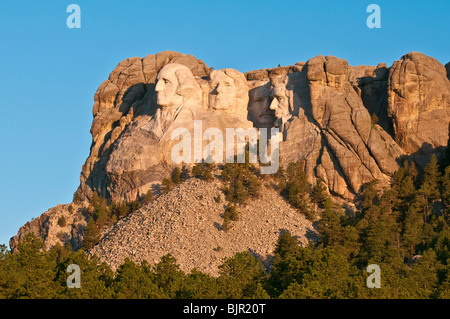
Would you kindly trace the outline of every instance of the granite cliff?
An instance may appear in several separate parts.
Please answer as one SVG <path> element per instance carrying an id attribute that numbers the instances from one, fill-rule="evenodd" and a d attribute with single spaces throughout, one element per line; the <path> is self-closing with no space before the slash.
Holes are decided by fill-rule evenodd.
<path id="1" fill-rule="evenodd" d="M 87 200 L 94 189 L 106 198 L 132 200 L 159 182 L 174 165 L 167 156 L 158 158 L 156 148 L 161 153 L 168 152 L 174 144 L 167 140 L 156 143 L 145 143 L 149 130 L 145 130 L 158 108 L 155 93 L 156 74 L 166 64 L 180 64 L 188 67 L 199 84 L 201 97 L 192 108 L 197 112 L 195 119 L 209 120 L 203 128 L 214 127 L 224 130 L 228 127 L 271 127 L 278 123 L 283 136 L 280 151 L 282 163 L 304 159 L 311 184 L 319 177 L 327 184 L 331 193 L 352 200 L 362 184 L 374 178 L 386 181 L 398 167 L 400 156 L 420 152 L 426 155 L 446 145 L 448 137 L 450 83 L 447 78 L 445 67 L 433 58 L 414 52 L 404 56 L 389 68 L 385 64 L 351 67 L 345 60 L 330 56 L 316 56 L 305 63 L 300 62 L 295 65 L 247 72 L 245 76 L 247 83 L 236 81 L 234 85 L 248 96 L 245 115 L 251 122 L 241 120 L 236 124 L 235 111 L 215 109 L 208 105 L 212 90 L 209 68 L 201 61 L 192 56 L 168 51 L 140 58 L 127 59 L 119 64 L 106 81 L 101 84 L 94 98 L 91 153 L 82 169 L 79 195 Z M 379 120 L 373 122 L 373 113 Z"/>
<path id="2" fill-rule="evenodd" d="M 434 153 L 439 156 L 446 146 L 449 134 L 450 112 L 449 63 L 445 66 L 433 58 L 417 52 L 407 53 L 390 67 L 383 63 L 373 66 L 350 66 L 345 60 L 331 56 L 316 56 L 305 62 L 242 73 L 232 69 L 215 70 L 193 56 L 171 51 L 165 51 L 142 58 L 136 57 L 123 60 L 99 87 L 94 97 L 91 152 L 82 168 L 79 187 L 75 195 L 80 201 L 68 212 L 68 204 L 51 209 L 40 217 L 22 227 L 10 243 L 13 250 L 24 233 L 34 232 L 40 235 L 49 248 L 58 242 L 72 241 L 72 247 L 79 248 L 88 216 L 81 213 L 94 192 L 110 200 L 130 202 L 152 190 L 158 194 L 161 181 L 179 163 L 174 163 L 172 151 L 177 141 L 173 136 L 181 127 L 194 136 L 194 120 L 201 120 L 203 137 L 208 129 L 247 128 L 269 129 L 275 127 L 281 132 L 279 151 L 281 165 L 297 161 L 302 161 L 309 181 L 312 185 L 319 179 L 323 181 L 331 195 L 340 200 L 351 203 L 364 183 L 377 179 L 385 186 L 404 159 L 415 161 L 419 168 Z M 136 260 L 147 259 L 154 260 L 163 252 L 170 252 L 159 248 L 173 239 L 167 223 L 180 222 L 179 231 L 183 230 L 183 214 L 199 216 L 207 213 L 207 209 L 189 213 L 182 210 L 192 203 L 178 198 L 184 192 L 200 187 L 199 191 L 218 192 L 211 186 L 200 186 L 191 181 L 180 187 L 178 193 L 165 193 L 158 203 L 144 208 L 119 222 L 107 232 L 93 252 L 102 252 L 103 260 L 118 264 L 131 251 L 117 246 L 141 239 L 134 231 L 136 222 L 144 227 L 152 241 L 139 249 L 154 249 L 158 254 L 132 250 Z M 55 236 L 55 217 L 66 214 L 70 225 L 61 236 Z M 263 255 L 271 253 L 266 248 L 270 243 L 249 241 L 248 248 Z M 306 220 L 298 221 L 292 216 L 291 225 L 302 224 L 299 240 L 305 240 L 306 229 L 313 230 Z M 268 212 L 271 204 L 281 200 L 273 194 L 258 199 Z M 282 217 L 283 223 L 279 225 L 274 214 L 273 229 L 267 230 L 275 235 L 281 228 L 289 229 L 289 220 Z M 234 246 L 216 233 L 213 242 L 204 245 Z M 183 263 L 193 266 L 193 260 L 200 251 L 193 248 L 192 259 Z M 198 140 L 193 139 L 203 147 L 208 146 L 208 139 Z M 214 225 L 209 225 L 203 231 L 212 235 Z M 255 223 L 242 221 L 242 227 L 251 228 Z M 194 162 L 196 154 L 189 154 L 187 158 Z M 179 244 L 191 246 L 180 239 Z M 214 267 L 204 266 L 212 272 Z M 165 215 L 161 211 L 172 212 Z"/>

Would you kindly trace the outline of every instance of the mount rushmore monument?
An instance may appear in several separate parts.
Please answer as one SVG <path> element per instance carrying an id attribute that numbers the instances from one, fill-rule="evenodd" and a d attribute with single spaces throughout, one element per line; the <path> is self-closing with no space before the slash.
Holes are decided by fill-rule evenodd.
<path id="1" fill-rule="evenodd" d="M 390 67 L 383 63 L 373 66 L 350 66 L 344 59 L 320 55 L 303 62 L 243 73 L 230 68 L 215 70 L 193 56 L 171 51 L 166 51 L 141 57 L 133 57 L 120 62 L 98 89 L 94 97 L 91 147 L 89 156 L 83 166 L 75 202 L 54 207 L 24 225 L 10 241 L 12 251 L 25 235 L 31 232 L 39 235 L 48 249 L 58 243 L 70 243 L 74 249 L 79 249 L 84 239 L 88 215 L 82 213 L 94 193 L 116 202 L 131 202 L 152 190 L 157 190 L 162 180 L 170 175 L 175 165 L 173 153 L 182 152 L 187 166 L 206 157 L 204 152 L 196 153 L 196 145 L 203 151 L 218 140 L 227 137 L 227 129 L 259 132 L 259 138 L 273 130 L 280 133 L 270 138 L 270 145 L 278 145 L 278 155 L 270 159 L 279 161 L 280 168 L 291 162 L 302 162 L 308 181 L 313 184 L 320 179 L 334 198 L 351 206 L 364 183 L 379 179 L 381 185 L 388 185 L 390 178 L 405 160 L 414 161 L 422 169 L 433 153 L 440 156 L 446 148 L 449 136 L 450 110 L 450 64 L 444 66 L 435 59 L 418 52 L 412 52 L 403 56 Z M 270 225 L 278 228 L 270 230 L 273 237 L 279 227 L 289 229 L 303 239 L 311 225 L 271 189 L 265 189 L 265 195 L 249 206 L 247 214 L 248 220 L 235 229 L 237 236 L 228 238 L 212 225 L 220 221 L 223 207 L 212 199 L 219 190 L 218 185 L 206 186 L 193 179 L 174 193 L 159 197 L 154 205 L 120 220 L 122 226 L 112 227 L 113 249 L 123 249 L 124 237 L 136 242 L 128 247 L 144 248 L 135 232 L 146 224 L 156 239 L 148 242 L 154 251 L 157 244 L 173 240 L 174 245 L 187 244 L 167 230 L 177 224 L 178 234 L 191 235 L 184 227 L 195 219 L 193 232 L 203 231 L 211 235 L 210 246 L 222 237 L 225 256 L 248 244 L 263 255 L 270 248 L 266 242 L 248 243 L 268 239 L 256 234 Z M 227 157 L 226 147 L 221 155 L 220 149 L 214 149 L 214 160 L 219 162 Z M 186 139 L 194 152 L 176 148 Z M 107 253 L 120 261 L 127 251 L 115 254 Z M 66 216 L 66 226 L 59 225 L 60 216 Z M 203 211 L 207 215 L 201 222 L 197 215 Z M 169 247 L 159 249 L 161 253 L 170 252 Z M 249 234 L 247 241 L 240 238 L 241 234 Z M 200 195 L 205 197 L 204 201 L 193 200 Z M 204 247 L 203 241 L 192 245 Z M 102 247 L 107 247 L 108 235 Z M 205 252 L 198 250 L 199 257 Z"/>
<path id="2" fill-rule="evenodd" d="M 82 169 L 80 186 L 77 192 L 82 199 L 88 199 L 94 191 L 109 199 L 130 201 L 145 193 L 170 173 L 175 164 L 170 156 L 173 148 L 179 141 L 170 134 L 177 128 L 187 128 L 193 137 L 194 121 L 201 120 L 203 133 L 209 128 L 241 128 L 245 130 L 252 127 L 262 130 L 276 128 L 280 131 L 279 159 L 282 165 L 301 160 L 311 184 L 321 178 L 331 194 L 351 201 L 363 184 L 374 179 L 386 184 L 404 159 L 415 160 L 418 165 L 446 146 L 449 134 L 450 110 L 450 85 L 445 67 L 436 60 L 421 53 L 414 52 L 404 55 L 389 68 L 383 62 L 376 66 L 350 66 L 345 60 L 331 56 L 318 56 L 289 66 L 251 71 L 244 74 L 231 68 L 215 70 L 193 56 L 171 51 L 166 51 L 143 58 L 136 57 L 124 60 L 113 70 L 108 79 L 101 84 L 94 97 L 91 152 Z M 204 138 L 200 142 L 203 148 L 210 142 Z"/>

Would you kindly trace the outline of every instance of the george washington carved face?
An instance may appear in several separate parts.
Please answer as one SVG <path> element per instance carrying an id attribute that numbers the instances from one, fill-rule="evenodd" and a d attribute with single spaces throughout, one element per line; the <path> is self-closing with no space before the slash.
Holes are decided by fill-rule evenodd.
<path id="1" fill-rule="evenodd" d="M 157 104 L 166 110 L 171 111 L 184 104 L 189 100 L 200 101 L 201 95 L 201 90 L 190 69 L 183 65 L 172 63 L 164 66 L 159 72 L 156 79 L 157 81 L 155 89 L 157 96 Z"/>

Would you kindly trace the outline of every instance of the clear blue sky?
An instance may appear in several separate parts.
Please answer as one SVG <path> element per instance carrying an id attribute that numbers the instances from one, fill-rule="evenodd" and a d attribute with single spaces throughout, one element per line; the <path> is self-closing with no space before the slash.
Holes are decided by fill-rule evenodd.
<path id="1" fill-rule="evenodd" d="M 450 1 L 380 0 L 248 1 L 139 1 L 59 0 L 47 1 L 1 0 L 0 8 L 0 243 L 7 243 L 23 224 L 60 203 L 69 203 L 78 186 L 81 167 L 89 153 L 93 98 L 98 87 L 121 60 L 130 57 L 153 54 L 166 49 L 194 55 L 215 68 L 231 67 L 242 71 L 292 64 L 320 55 L 334 55 L 345 59 L 352 65 L 364 64 L 372 66 L 384 61 L 388 65 L 410 51 L 418 51 L 434 57 L 444 64 L 450 60 Z M 70 29 L 66 27 L 67 7 L 71 2 L 81 6 L 81 29 Z M 366 26 L 367 6 L 373 2 L 381 7 L 381 29 L 370 29 Z"/>

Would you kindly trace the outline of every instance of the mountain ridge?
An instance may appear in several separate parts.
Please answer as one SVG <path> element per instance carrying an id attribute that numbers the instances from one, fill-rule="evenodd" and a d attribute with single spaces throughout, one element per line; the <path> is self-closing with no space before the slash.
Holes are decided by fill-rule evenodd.
<path id="1" fill-rule="evenodd" d="M 120 62 L 98 89 L 94 97 L 91 150 L 80 175 L 80 185 L 75 194 L 73 203 L 52 208 L 33 221 L 25 224 L 9 242 L 13 252 L 19 242 L 29 231 L 38 234 L 49 249 L 58 243 L 65 244 L 69 241 L 75 250 L 81 248 L 89 215 L 86 210 L 94 192 L 109 200 L 131 202 L 150 191 L 160 192 L 161 182 L 176 165 L 168 163 L 171 146 L 169 139 L 158 139 L 143 128 L 154 122 L 160 109 L 156 91 L 157 76 L 164 67 L 170 64 L 183 65 L 191 74 L 199 97 L 192 110 L 197 110 L 207 127 L 250 127 L 263 128 L 277 125 L 283 134 L 280 146 L 281 165 L 302 161 L 308 180 L 312 186 L 318 180 L 323 181 L 329 194 L 337 200 L 352 204 L 363 184 L 377 178 L 385 186 L 404 160 L 414 161 L 420 169 L 434 153 L 440 155 L 445 149 L 449 134 L 450 112 L 450 100 L 449 63 L 444 66 L 433 58 L 417 52 L 408 53 L 390 67 L 383 63 L 373 66 L 350 66 L 344 59 L 319 55 L 307 61 L 288 66 L 249 71 L 236 77 L 240 77 L 239 83 L 248 89 L 246 110 L 235 112 L 216 110 L 210 107 L 211 85 L 216 71 L 194 56 L 171 51 L 164 51 L 144 58 L 134 57 Z M 266 110 L 275 98 L 275 91 L 284 93 L 289 111 L 270 124 L 260 122 L 254 115 L 258 106 Z M 69 221 L 67 226 L 58 226 L 60 216 L 66 216 Z M 97 249 L 106 242 L 113 228 L 104 234 Z M 192 118 L 181 117 L 178 127 L 190 122 Z M 164 245 L 161 237 L 154 245 Z M 260 202 L 269 205 L 270 201 L 260 198 Z M 267 195 L 281 200 L 279 195 Z M 204 270 L 214 273 L 213 267 Z M 181 261 L 190 267 L 193 263 Z M 307 237 L 298 235 L 302 241 Z M 119 226 L 126 220 L 119 220 Z M 264 255 L 271 255 L 266 249 Z"/>

